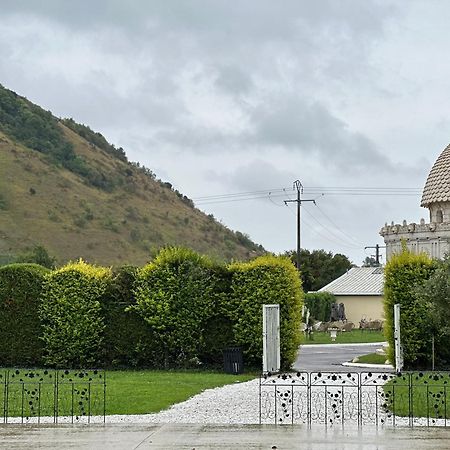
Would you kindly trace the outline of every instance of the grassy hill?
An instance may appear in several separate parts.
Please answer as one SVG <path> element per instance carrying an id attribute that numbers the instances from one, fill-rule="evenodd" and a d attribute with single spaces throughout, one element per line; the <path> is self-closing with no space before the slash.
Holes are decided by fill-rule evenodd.
<path id="1" fill-rule="evenodd" d="M 254 243 L 244 234 L 232 231 L 194 207 L 193 202 L 166 183 L 156 179 L 152 171 L 127 160 L 124 150 L 110 145 L 101 134 L 93 132 L 89 127 L 75 123 L 72 119 L 61 120 L 0 85 L 0 263 L 13 260 L 15 256 L 37 245 L 44 246 L 60 263 L 80 257 L 90 262 L 106 265 L 143 264 L 163 245 L 183 245 L 220 259 L 246 259 L 264 252 L 262 247 Z"/>

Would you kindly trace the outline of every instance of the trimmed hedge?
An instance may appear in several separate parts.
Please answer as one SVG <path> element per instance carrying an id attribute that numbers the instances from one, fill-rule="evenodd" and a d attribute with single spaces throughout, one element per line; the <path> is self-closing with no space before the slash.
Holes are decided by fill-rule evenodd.
<path id="1" fill-rule="evenodd" d="M 43 344 L 40 339 L 41 327 L 38 311 L 40 295 L 45 274 L 48 273 L 48 269 L 36 264 L 22 264 L 18 263 L 0 267 L 0 365 L 4 367 L 20 366 L 25 367 L 31 367 L 40 365 L 43 351 Z"/>
<path id="2" fill-rule="evenodd" d="M 262 257 L 247 263 L 236 263 L 226 266 L 215 264 L 206 257 L 184 248 L 164 248 L 151 263 L 140 269 L 128 266 L 113 272 L 109 269 L 90 265 L 80 260 L 53 271 L 31 264 L 16 264 L 0 268 L 0 338 L 4 344 L 0 348 L 0 364 L 7 366 L 27 366 L 44 364 L 51 367 L 62 368 L 98 366 L 115 367 L 187 367 L 201 364 L 216 365 L 222 363 L 222 352 L 226 347 L 239 345 L 243 348 L 246 366 L 260 366 L 262 355 L 262 304 L 279 303 L 281 310 L 281 360 L 283 368 L 289 368 L 296 356 L 301 336 L 300 330 L 302 293 L 299 274 L 288 258 L 271 256 Z"/>
<path id="3" fill-rule="evenodd" d="M 204 347 L 204 329 L 213 312 L 216 279 L 212 263 L 207 257 L 202 256 L 191 250 L 183 248 L 172 247 L 162 249 L 153 261 L 139 270 L 136 282 L 135 294 L 136 300 L 136 309 L 150 327 L 154 338 L 155 364 L 163 367 L 189 365 L 198 357 Z"/>
<path id="4" fill-rule="evenodd" d="M 394 361 L 394 331 L 393 308 L 398 302 L 401 306 L 400 325 L 405 369 L 421 368 L 426 366 L 430 355 L 430 347 L 426 338 L 430 334 L 428 308 L 427 303 L 421 300 L 417 292 L 417 288 L 422 285 L 429 278 L 435 267 L 433 261 L 425 254 L 414 254 L 404 248 L 402 253 L 393 256 L 385 266 L 384 308 L 385 318 L 384 333 L 389 344 L 388 357 L 390 361 Z"/>
<path id="5" fill-rule="evenodd" d="M 213 269 L 214 295 L 212 296 L 213 304 L 210 315 L 204 324 L 203 335 L 203 340 L 199 358 L 202 362 L 211 365 L 223 365 L 223 350 L 228 347 L 233 347 L 237 345 L 234 335 L 232 318 L 231 301 L 232 293 L 231 289 L 232 273 L 223 266 L 215 266 Z"/>
<path id="6" fill-rule="evenodd" d="M 263 256 L 249 262 L 233 264 L 228 269 L 232 272 L 232 306 L 231 310 L 234 335 L 236 343 L 243 348 L 246 363 L 251 365 L 260 366 L 262 362 L 262 321 L 262 304 L 280 304 L 280 337 L 281 365 L 283 369 L 289 369 L 296 357 L 301 338 L 300 326 L 303 295 L 299 273 L 288 257 Z"/>
<path id="7" fill-rule="evenodd" d="M 319 321 L 323 322 L 327 322 L 330 320 L 331 312 L 331 308 L 332 304 L 336 303 L 336 299 L 334 295 L 328 292 L 312 292 L 305 294 L 304 302 L 310 313 L 310 318 Z"/>
<path id="8" fill-rule="evenodd" d="M 101 303 L 105 326 L 104 333 L 102 362 L 107 367 L 147 367 L 152 366 L 154 358 L 153 335 L 148 325 L 132 306 L 136 304 L 133 291 L 138 269 L 132 266 L 124 266 L 115 271 L 103 297 Z"/>
<path id="9" fill-rule="evenodd" d="M 444 260 L 435 262 L 436 268 L 429 278 L 420 287 L 416 289 L 417 298 L 426 305 L 428 312 L 428 333 L 423 336 L 424 344 L 428 347 L 429 363 L 428 367 L 432 366 L 431 355 L 432 340 L 434 337 L 435 363 L 435 367 L 448 370 L 450 366 L 450 348 L 449 344 L 450 340 L 450 260 L 448 255 Z"/>
<path id="10" fill-rule="evenodd" d="M 45 346 L 44 362 L 48 365 L 54 367 L 89 367 L 99 363 L 103 341 L 104 321 L 101 311 L 100 301 L 111 279 L 111 270 L 90 265 L 81 260 L 78 262 L 70 263 L 58 270 L 51 272 L 45 277 L 40 308 L 40 316 L 43 328 L 42 338 Z"/>

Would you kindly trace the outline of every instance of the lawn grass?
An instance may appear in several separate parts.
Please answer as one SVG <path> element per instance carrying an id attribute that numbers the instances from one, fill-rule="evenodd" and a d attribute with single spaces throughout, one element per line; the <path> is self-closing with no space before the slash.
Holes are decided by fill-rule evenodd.
<path id="1" fill-rule="evenodd" d="M 383 388 L 386 401 L 386 406 L 394 415 L 406 417 L 410 416 L 415 417 L 443 418 L 450 419 L 450 374 L 446 372 L 439 373 L 435 372 L 417 372 L 410 374 L 403 374 L 399 375 L 384 385 Z"/>
<path id="2" fill-rule="evenodd" d="M 67 380 L 58 384 L 58 415 L 81 415 L 85 414 L 102 415 L 104 406 L 106 406 L 106 415 L 119 414 L 139 414 L 154 413 L 167 408 L 176 403 L 182 402 L 206 389 L 218 387 L 234 383 L 247 381 L 256 378 L 255 374 L 232 375 L 213 371 L 190 371 L 119 370 L 105 372 L 106 386 L 106 402 L 103 404 L 103 373 L 99 372 L 94 384 L 89 385 L 85 378 L 81 379 L 74 377 L 74 382 Z M 40 374 L 26 379 L 21 375 L 16 375 L 25 380 L 25 384 L 19 381 L 8 384 L 8 399 L 4 398 L 3 387 L 0 392 L 0 408 L 7 404 L 7 413 L 8 417 L 23 416 L 52 416 L 54 412 L 54 370 L 47 370 L 44 382 L 41 377 L 45 369 L 33 369 L 32 372 Z M 24 369 L 21 373 L 28 372 Z"/>
<path id="3" fill-rule="evenodd" d="M 144 371 L 112 371 L 107 373 L 107 383 L 106 408 L 107 414 L 141 414 L 157 412 L 167 408 L 176 403 L 182 402 L 206 389 L 213 388 L 233 383 L 247 381 L 253 379 L 255 375 L 232 375 L 216 372 L 202 372 L 154 371 L 146 370 Z"/>
<path id="4" fill-rule="evenodd" d="M 387 356 L 385 355 L 381 355 L 377 353 L 372 353 L 363 355 L 357 357 L 357 361 L 355 361 L 359 363 L 370 364 L 385 364 L 386 362 Z"/>
<path id="5" fill-rule="evenodd" d="M 385 338 L 382 331 L 373 331 L 356 329 L 351 331 L 341 332 L 337 333 L 336 341 L 332 342 L 331 339 L 330 332 L 322 332 L 316 331 L 305 337 L 303 341 L 304 344 L 326 344 L 357 343 L 385 342 Z"/>

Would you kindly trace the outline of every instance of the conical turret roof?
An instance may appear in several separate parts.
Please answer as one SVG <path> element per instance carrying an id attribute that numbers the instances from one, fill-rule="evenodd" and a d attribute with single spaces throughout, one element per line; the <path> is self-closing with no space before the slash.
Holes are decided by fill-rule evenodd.
<path id="1" fill-rule="evenodd" d="M 450 202 L 450 145 L 448 145 L 439 156 L 433 166 L 428 176 L 422 195 L 421 206 L 425 207 L 429 207 L 430 204 L 438 202 Z"/>

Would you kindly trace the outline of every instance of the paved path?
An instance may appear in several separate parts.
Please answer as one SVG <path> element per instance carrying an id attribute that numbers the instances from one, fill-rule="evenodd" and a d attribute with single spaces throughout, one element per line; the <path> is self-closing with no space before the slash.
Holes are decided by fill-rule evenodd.
<path id="1" fill-rule="evenodd" d="M 293 367 L 295 370 L 304 371 L 336 371 L 367 372 L 368 368 L 345 367 L 341 363 L 349 361 L 358 356 L 374 352 L 381 347 L 382 343 L 373 343 L 369 344 L 319 344 L 301 345 L 299 353 Z M 375 369 L 370 371 L 378 371 Z"/>
<path id="2" fill-rule="evenodd" d="M 56 449 L 99 450 L 106 449 L 110 450 L 183 449 L 194 450 L 213 449 L 270 449 L 276 446 L 277 450 L 293 449 L 312 450 L 441 450 L 449 449 L 450 429 L 402 428 L 353 428 L 331 427 L 281 426 L 272 425 L 254 426 L 217 426 L 172 424 L 160 425 L 141 425 L 73 426 L 20 426 L 4 425 L 0 426 L 0 448 L 11 450 L 38 448 L 42 450 Z"/>

